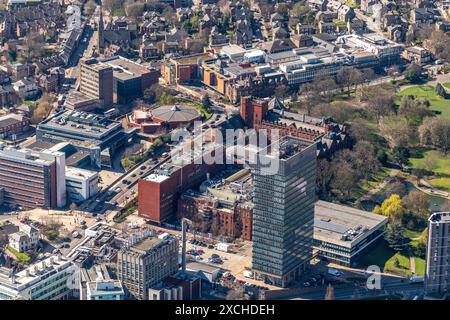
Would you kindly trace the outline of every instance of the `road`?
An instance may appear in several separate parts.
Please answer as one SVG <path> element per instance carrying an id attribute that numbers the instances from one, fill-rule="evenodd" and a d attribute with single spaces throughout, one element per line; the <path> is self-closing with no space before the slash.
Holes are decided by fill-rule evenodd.
<path id="1" fill-rule="evenodd" d="M 334 286 L 334 295 L 336 300 L 349 300 L 365 298 L 375 298 L 378 296 L 400 294 L 410 297 L 415 295 L 419 295 L 423 294 L 423 284 L 414 284 L 403 282 L 399 282 L 397 283 L 393 283 L 382 285 L 381 289 L 377 290 L 370 290 L 362 286 L 344 285 Z M 321 289 L 314 292 L 310 292 L 290 297 L 286 299 L 297 300 L 323 300 L 327 289 Z"/>

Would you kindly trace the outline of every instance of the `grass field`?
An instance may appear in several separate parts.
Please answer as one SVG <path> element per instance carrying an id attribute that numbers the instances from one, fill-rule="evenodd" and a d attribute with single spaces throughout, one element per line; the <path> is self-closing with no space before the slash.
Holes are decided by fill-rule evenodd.
<path id="1" fill-rule="evenodd" d="M 13 248 L 9 246 L 7 248 L 9 252 L 11 252 L 16 258 L 22 262 L 26 263 L 31 259 L 27 254 L 19 252 Z"/>
<path id="2" fill-rule="evenodd" d="M 419 151 L 414 152 L 412 156 L 409 160 L 410 163 L 413 168 L 420 168 L 430 170 L 430 169 L 439 177 L 427 180 L 431 185 L 439 189 L 445 190 L 450 192 L 450 155 L 446 155 L 438 151 L 433 150 L 429 151 L 417 150 Z"/>
<path id="3" fill-rule="evenodd" d="M 418 275 L 424 275 L 425 273 L 425 260 L 417 257 L 414 258 L 415 262 L 415 274 Z"/>
<path id="4" fill-rule="evenodd" d="M 364 256 L 363 255 L 359 261 L 364 266 L 376 265 L 380 267 L 384 272 L 388 272 L 396 274 L 410 276 L 410 267 L 409 258 L 391 249 L 388 245 L 386 241 L 382 240 L 376 246 L 371 249 L 369 253 Z M 399 263 L 399 268 L 395 264 L 395 259 L 398 259 Z"/>
<path id="5" fill-rule="evenodd" d="M 410 267 L 410 259 L 406 256 L 389 248 L 389 247 L 386 241 L 382 240 L 376 246 L 372 248 L 370 252 L 364 256 L 363 255 L 359 261 L 363 266 L 377 265 L 385 272 L 406 276 L 411 276 Z M 425 262 L 422 258 L 415 257 L 415 274 L 419 275 L 423 275 L 425 270 Z M 421 233 L 408 230 L 405 234 L 406 237 L 414 238 L 419 237 Z M 396 259 L 398 259 L 398 267 L 396 264 Z"/>
<path id="6" fill-rule="evenodd" d="M 398 94 L 400 97 L 406 95 L 413 95 L 419 98 L 423 98 L 429 100 L 431 104 L 430 109 L 439 113 L 439 116 L 450 120 L 450 100 L 447 100 L 437 95 L 433 86 L 427 85 L 416 85 L 418 86 L 413 86 L 403 90 Z"/>

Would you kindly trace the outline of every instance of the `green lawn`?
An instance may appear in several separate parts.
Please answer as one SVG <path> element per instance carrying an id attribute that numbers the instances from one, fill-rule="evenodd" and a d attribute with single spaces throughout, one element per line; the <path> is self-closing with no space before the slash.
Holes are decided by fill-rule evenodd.
<path id="1" fill-rule="evenodd" d="M 440 113 L 440 117 L 450 119 L 450 100 L 447 100 L 437 95 L 433 86 L 427 85 L 418 85 L 416 86 L 410 87 L 401 91 L 399 94 L 400 97 L 406 95 L 413 95 L 419 98 L 424 98 L 429 100 L 431 104 L 430 109 L 439 113 Z"/>
<path id="2" fill-rule="evenodd" d="M 439 189 L 445 190 L 450 192 L 450 155 L 446 155 L 440 152 L 435 150 L 427 151 L 420 150 L 415 152 L 409 160 L 410 163 L 413 168 L 421 168 L 425 169 L 430 170 L 429 166 L 431 166 L 432 171 L 440 177 L 432 179 L 427 180 L 431 185 Z"/>
<path id="3" fill-rule="evenodd" d="M 441 178 L 427 179 L 426 181 L 436 188 L 445 191 L 450 192 L 450 177 L 439 177 Z"/>
<path id="4" fill-rule="evenodd" d="M 441 84 L 446 88 L 450 89 L 450 82 L 446 82 L 446 83 Z"/>
<path id="5" fill-rule="evenodd" d="M 435 150 L 429 151 L 419 151 L 415 154 L 409 159 L 410 163 L 413 168 L 426 168 L 427 162 L 431 162 L 435 168 L 432 170 L 437 174 L 450 175 L 450 155 L 446 155 L 440 152 Z"/>
<path id="6" fill-rule="evenodd" d="M 380 267 L 384 272 L 388 272 L 401 275 L 410 276 L 410 267 L 409 258 L 391 249 L 388 245 L 386 241 L 381 240 L 377 245 L 370 250 L 370 252 L 360 258 L 359 263 L 365 266 L 376 265 Z M 398 268 L 395 264 L 396 257 L 399 261 L 400 265 Z"/>
<path id="7" fill-rule="evenodd" d="M 20 261 L 26 263 L 30 260 L 30 258 L 27 254 L 18 252 L 18 251 L 13 248 L 9 246 L 7 248 L 9 252 L 10 252 Z"/>
<path id="8" fill-rule="evenodd" d="M 202 114 L 204 118 L 204 120 L 207 120 L 211 118 L 213 114 L 214 113 L 210 110 L 206 110 L 203 106 L 202 104 L 198 103 L 194 103 L 192 106 L 196 108 Z"/>
<path id="9" fill-rule="evenodd" d="M 415 262 L 415 274 L 418 275 L 424 275 L 425 273 L 425 260 L 417 257 L 414 258 Z"/>
<path id="10" fill-rule="evenodd" d="M 409 257 L 407 257 L 398 252 L 397 252 L 386 263 L 384 267 L 384 271 L 402 275 L 410 276 L 410 261 Z M 397 258 L 399 262 L 399 266 L 395 266 L 395 262 Z"/>

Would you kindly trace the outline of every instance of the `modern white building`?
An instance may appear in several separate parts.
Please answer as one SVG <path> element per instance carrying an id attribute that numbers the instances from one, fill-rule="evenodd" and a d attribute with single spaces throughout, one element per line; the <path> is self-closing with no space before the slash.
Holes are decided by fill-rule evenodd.
<path id="1" fill-rule="evenodd" d="M 76 285 L 75 277 L 76 271 L 75 267 L 72 262 L 62 257 L 55 255 L 36 263 L 15 274 L 11 269 L 4 268 L 0 268 L 0 300 L 57 300 L 66 299 L 70 297 Z"/>
<path id="2" fill-rule="evenodd" d="M 314 230 L 314 250 L 318 257 L 345 266 L 351 266 L 361 256 L 365 254 L 372 244 L 383 237 L 388 220 L 385 216 L 346 206 L 320 200 L 315 203 Z"/>
<path id="3" fill-rule="evenodd" d="M 67 166 L 65 171 L 66 179 L 66 188 L 68 200 L 69 203 L 78 203 L 86 200 L 98 193 L 98 182 L 99 178 L 97 172 L 88 170 L 71 167 Z"/>

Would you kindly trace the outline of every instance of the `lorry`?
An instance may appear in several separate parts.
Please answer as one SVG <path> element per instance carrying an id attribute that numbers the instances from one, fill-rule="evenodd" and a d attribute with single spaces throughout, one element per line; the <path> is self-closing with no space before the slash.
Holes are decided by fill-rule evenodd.
<path id="1" fill-rule="evenodd" d="M 243 273 L 244 277 L 253 279 L 253 272 L 252 272 L 248 270 L 244 270 Z"/>
<path id="2" fill-rule="evenodd" d="M 342 273 L 338 270 L 333 268 L 329 268 L 328 270 L 328 274 L 333 276 L 338 277 L 342 275 Z"/>
<path id="3" fill-rule="evenodd" d="M 218 243 L 216 246 L 216 250 L 225 252 L 229 252 L 228 251 L 229 244 L 223 243 Z"/>

